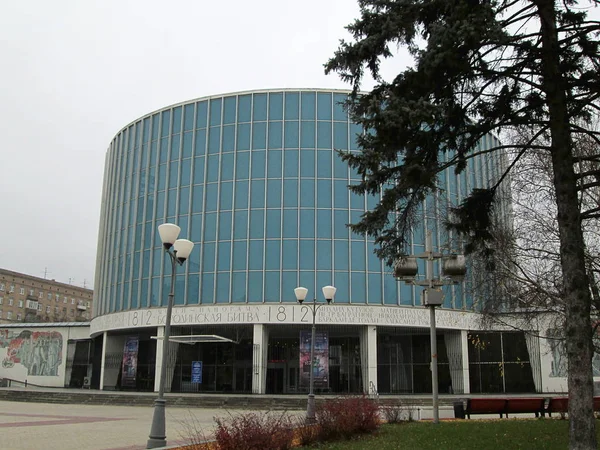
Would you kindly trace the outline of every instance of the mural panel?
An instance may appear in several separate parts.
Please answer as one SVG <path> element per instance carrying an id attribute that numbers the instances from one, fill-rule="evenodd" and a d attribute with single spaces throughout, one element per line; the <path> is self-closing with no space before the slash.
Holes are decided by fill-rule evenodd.
<path id="1" fill-rule="evenodd" d="M 20 364 L 26 368 L 29 376 L 58 376 L 59 367 L 62 362 L 62 358 L 63 338 L 62 334 L 56 331 L 33 331 L 29 330 L 17 331 L 6 329 L 0 329 L 0 348 L 7 348 L 7 353 L 5 357 L 2 361 L 2 368 L 12 368 L 16 364 Z"/>

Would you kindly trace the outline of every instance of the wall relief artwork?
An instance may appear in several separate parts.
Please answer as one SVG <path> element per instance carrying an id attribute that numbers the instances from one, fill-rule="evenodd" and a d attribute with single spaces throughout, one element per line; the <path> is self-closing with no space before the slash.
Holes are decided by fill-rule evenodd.
<path id="1" fill-rule="evenodd" d="M 30 376 L 58 376 L 58 369 L 62 362 L 62 357 L 63 339 L 62 334 L 56 331 L 33 331 L 29 330 L 19 331 L 13 331 L 8 329 L 0 330 L 0 348 L 7 348 L 7 353 L 2 362 L 2 367 L 8 369 L 12 368 L 16 364 L 20 364 L 26 367 Z"/>

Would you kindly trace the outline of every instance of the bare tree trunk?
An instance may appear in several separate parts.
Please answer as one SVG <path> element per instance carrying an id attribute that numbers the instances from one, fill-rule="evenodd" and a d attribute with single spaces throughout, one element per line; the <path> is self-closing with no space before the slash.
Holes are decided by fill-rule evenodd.
<path id="1" fill-rule="evenodd" d="M 569 130 L 569 120 L 567 112 L 567 84 L 560 70 L 558 34 L 556 27 L 556 13 L 553 0 L 537 0 L 537 4 L 541 21 L 543 86 L 549 108 L 551 139 L 551 150 L 558 215 L 557 219 L 560 239 L 561 263 L 563 273 L 566 309 L 566 344 L 568 359 L 569 415 L 570 425 L 570 450 L 597 450 L 593 404 L 592 352 L 591 299 L 586 271 L 584 241 L 577 192 L 577 180 L 573 166 L 572 142 Z"/>

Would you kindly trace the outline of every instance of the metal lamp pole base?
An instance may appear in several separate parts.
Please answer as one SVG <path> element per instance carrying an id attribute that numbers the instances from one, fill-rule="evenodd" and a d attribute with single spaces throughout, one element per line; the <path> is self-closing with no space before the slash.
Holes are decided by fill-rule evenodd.
<path id="1" fill-rule="evenodd" d="M 315 395 L 311 393 L 311 394 L 308 395 L 307 408 L 306 420 L 307 424 L 314 424 L 316 421 L 316 416 L 315 411 L 316 413 Z"/>
<path id="2" fill-rule="evenodd" d="M 154 400 L 154 408 L 150 434 L 147 443 L 147 449 L 166 447 L 167 443 L 166 438 L 165 415 L 165 410 L 166 400 L 162 398 Z"/>

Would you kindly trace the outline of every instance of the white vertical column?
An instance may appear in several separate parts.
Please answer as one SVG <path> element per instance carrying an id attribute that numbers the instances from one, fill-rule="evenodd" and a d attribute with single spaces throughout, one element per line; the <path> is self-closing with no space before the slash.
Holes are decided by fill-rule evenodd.
<path id="1" fill-rule="evenodd" d="M 468 330 L 461 330 L 461 340 L 462 360 L 463 382 L 464 390 L 464 394 L 470 394 L 469 368 L 469 364 L 468 341 Z"/>
<path id="2" fill-rule="evenodd" d="M 377 361 L 377 326 L 368 325 L 366 332 L 367 360 L 367 368 L 368 390 L 369 394 L 374 394 L 378 392 Z"/>
<path id="3" fill-rule="evenodd" d="M 154 392 L 158 392 L 160 387 L 160 383 L 161 365 L 164 357 L 163 352 L 163 343 L 164 333 L 165 327 L 161 326 L 157 328 L 156 353 L 155 368 L 155 375 Z"/>
<path id="4" fill-rule="evenodd" d="M 264 324 L 254 324 L 253 335 L 253 365 L 252 388 L 252 392 L 256 394 L 264 394 L 266 390 L 266 382 L 268 343 L 268 330 Z"/>
<path id="5" fill-rule="evenodd" d="M 103 334 L 102 350 L 101 359 L 100 380 L 99 389 L 101 390 L 105 389 L 104 388 L 105 364 L 106 358 L 105 359 L 107 347 L 107 334 L 106 330 Z"/>

